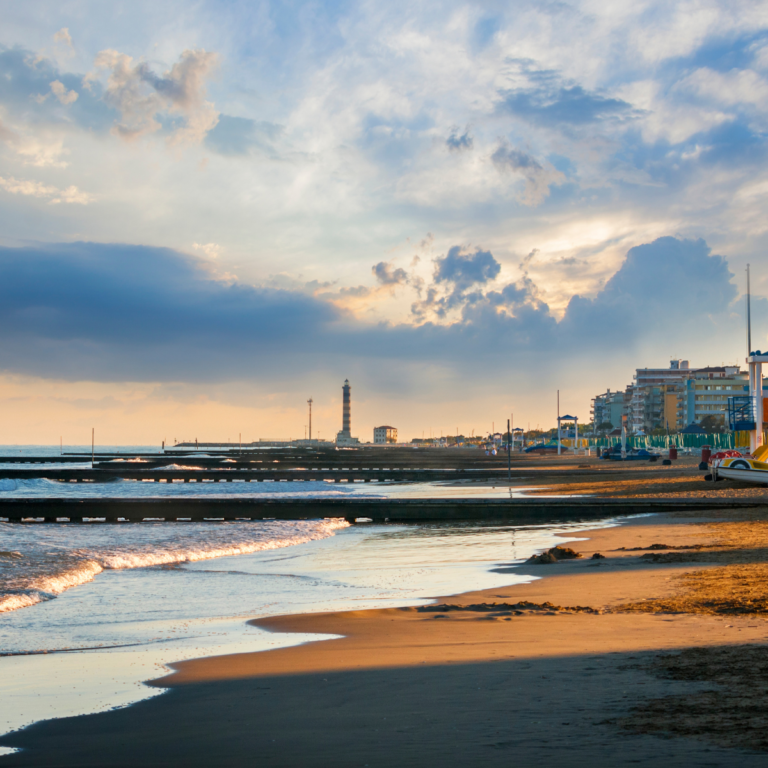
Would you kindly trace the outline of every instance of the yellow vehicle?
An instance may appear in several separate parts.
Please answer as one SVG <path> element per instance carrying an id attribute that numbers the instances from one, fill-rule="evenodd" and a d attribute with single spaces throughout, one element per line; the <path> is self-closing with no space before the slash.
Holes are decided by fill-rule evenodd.
<path id="1" fill-rule="evenodd" d="M 741 457 L 718 459 L 713 461 L 711 469 L 712 480 L 716 481 L 723 479 L 738 480 L 746 482 L 768 485 L 768 462 L 762 459 L 768 459 L 768 445 L 764 445 L 757 448 L 752 457 Z"/>

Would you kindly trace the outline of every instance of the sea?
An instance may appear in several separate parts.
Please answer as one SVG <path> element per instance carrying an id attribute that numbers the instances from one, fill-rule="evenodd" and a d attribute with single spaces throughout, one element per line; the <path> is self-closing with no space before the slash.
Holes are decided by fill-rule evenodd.
<path id="1" fill-rule="evenodd" d="M 164 691 L 144 684 L 167 673 L 174 662 L 211 655 L 261 651 L 325 639 L 329 636 L 274 633 L 248 625 L 247 620 L 271 615 L 419 605 L 438 597 L 472 590 L 500 588 L 532 579 L 515 573 L 514 566 L 546 548 L 585 537 L 590 524 L 517 526 L 494 523 L 455 524 L 349 524 L 341 519 L 294 521 L 91 523 L 0 523 L 0 733 L 6 733 L 44 719 L 79 715 L 126 706 Z M 500 497 L 525 494 L 525 489 L 469 484 L 390 483 L 379 484 L 291 483 L 162 484 L 113 481 L 107 483 L 71 484 L 45 480 L 0 480 L 0 498 L 37 497 L 281 497 L 330 498 L 351 495 L 376 498 Z M 0 446 L 0 456 L 28 456 L 87 451 L 89 446 Z M 99 450 L 132 453 L 157 451 L 149 446 L 100 446 Z M 184 457 L 179 464 L 194 467 L 193 457 Z"/>

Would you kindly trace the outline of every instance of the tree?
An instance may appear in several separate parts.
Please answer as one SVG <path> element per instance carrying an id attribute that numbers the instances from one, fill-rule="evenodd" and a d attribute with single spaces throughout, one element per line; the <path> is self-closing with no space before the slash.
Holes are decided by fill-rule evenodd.
<path id="1" fill-rule="evenodd" d="M 700 426 L 708 433 L 718 433 L 723 431 L 724 423 L 724 416 L 721 414 L 710 414 L 701 419 Z"/>

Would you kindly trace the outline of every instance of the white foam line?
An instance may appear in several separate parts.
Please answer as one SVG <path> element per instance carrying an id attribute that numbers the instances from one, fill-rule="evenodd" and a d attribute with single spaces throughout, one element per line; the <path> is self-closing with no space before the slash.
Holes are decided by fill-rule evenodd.
<path id="1" fill-rule="evenodd" d="M 93 554 L 78 563 L 76 567 L 55 575 L 39 577 L 31 581 L 27 588 L 13 591 L 0 596 L 0 613 L 16 610 L 52 599 L 68 589 L 89 582 L 98 574 L 107 569 L 112 570 L 129 569 L 174 563 L 193 562 L 283 548 L 325 538 L 334 531 L 350 526 L 344 519 L 319 521 L 318 528 L 311 532 L 290 537 L 208 548 L 181 550 L 163 549 L 145 552 L 101 553 Z"/>

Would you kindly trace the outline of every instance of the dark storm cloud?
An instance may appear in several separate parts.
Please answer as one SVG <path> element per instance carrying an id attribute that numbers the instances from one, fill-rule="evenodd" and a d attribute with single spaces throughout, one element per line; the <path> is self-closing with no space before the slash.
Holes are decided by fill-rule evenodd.
<path id="1" fill-rule="evenodd" d="M 490 251 L 483 251 L 478 248 L 473 253 L 454 245 L 445 256 L 434 259 L 433 284 L 427 287 L 423 298 L 412 305 L 411 309 L 414 316 L 424 319 L 430 311 L 440 318 L 445 318 L 450 311 L 459 307 L 470 305 L 483 299 L 484 295 L 480 287 L 498 277 L 501 267 Z"/>
<path id="2" fill-rule="evenodd" d="M 446 256 L 435 260 L 435 266 L 434 279 L 435 283 L 450 282 L 459 290 L 464 290 L 474 284 L 483 284 L 495 279 L 499 274 L 501 267 L 490 251 L 483 251 L 478 248 L 474 252 L 466 253 L 458 246 L 453 246 L 448 252 Z"/>
<path id="3" fill-rule="evenodd" d="M 712 255 L 704 240 L 681 240 L 671 237 L 662 237 L 651 243 L 630 249 L 621 268 L 592 300 L 575 295 L 570 301 L 562 325 L 563 331 L 577 334 L 585 330 L 599 332 L 604 336 L 618 337 L 628 333 L 636 337 L 639 333 L 666 328 L 672 333 L 677 328 L 707 327 L 711 318 L 726 315 L 737 294 L 727 262 L 722 256 Z"/>
<path id="4" fill-rule="evenodd" d="M 663 336 L 668 343 L 728 331 L 734 323 L 733 304 L 736 293 L 725 258 L 712 255 L 704 242 L 666 238 L 630 250 L 620 269 L 594 298 L 573 297 L 562 320 L 558 322 L 526 276 L 516 283 L 490 289 L 501 269 L 490 251 L 465 252 L 456 246 L 436 261 L 434 280 L 428 291 L 444 291 L 432 297 L 437 316 L 452 300 L 460 318 L 451 324 L 363 324 L 339 310 L 329 301 L 298 291 L 260 288 L 218 280 L 196 259 L 168 249 L 91 243 L 59 244 L 0 249 L 0 357 L 3 371 L 61 379 L 115 381 L 224 381 L 238 379 L 278 380 L 358 362 L 373 371 L 380 366 L 421 366 L 426 377 L 434 364 L 454 371 L 458 378 L 496 359 L 503 348 L 517 364 L 543 365 L 557 355 L 561 362 L 590 353 L 604 354 L 607 342 L 624 352 Z"/>
<path id="5" fill-rule="evenodd" d="M 297 351 L 309 347 L 319 327 L 336 319 L 338 312 L 332 305 L 300 293 L 225 283 L 214 278 L 199 261 L 169 249 L 113 244 L 78 243 L 0 249 L 0 325 L 4 330 L 0 346 L 15 369 L 52 376 L 57 369 L 62 377 L 127 378 L 173 378 L 175 369 L 180 377 L 207 378 L 216 372 L 204 370 L 214 358 L 224 367 L 218 373 L 228 377 L 224 370 L 253 369 L 268 365 L 267 354 L 281 356 L 294 346 Z"/>

